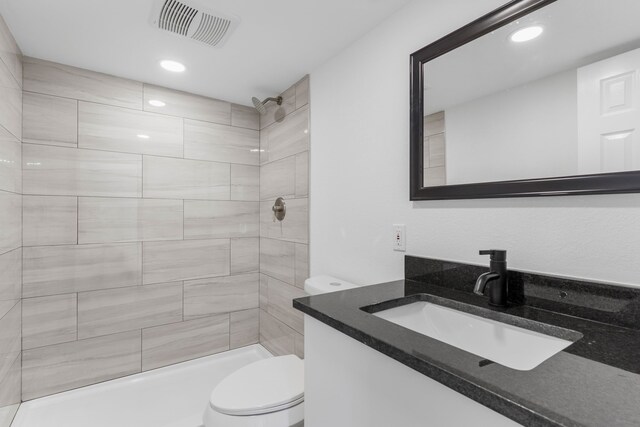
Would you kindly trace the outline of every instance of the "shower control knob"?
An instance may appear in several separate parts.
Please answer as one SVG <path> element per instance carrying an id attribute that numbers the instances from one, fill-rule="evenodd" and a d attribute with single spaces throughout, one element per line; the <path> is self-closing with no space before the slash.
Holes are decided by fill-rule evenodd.
<path id="1" fill-rule="evenodd" d="M 285 218 L 286 212 L 286 205 L 283 198 L 279 197 L 280 198 L 277 198 L 272 208 L 272 209 L 274 216 L 273 220 L 275 223 L 276 219 L 281 222 Z"/>

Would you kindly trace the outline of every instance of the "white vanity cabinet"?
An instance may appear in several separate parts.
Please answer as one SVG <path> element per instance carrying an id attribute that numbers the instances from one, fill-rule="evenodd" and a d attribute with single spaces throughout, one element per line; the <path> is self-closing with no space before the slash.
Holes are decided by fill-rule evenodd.
<path id="1" fill-rule="evenodd" d="M 461 427 L 465 426 L 484 427 L 515 427 L 519 424 L 476 402 L 334 329 L 310 316 L 305 315 L 305 427 Z"/>

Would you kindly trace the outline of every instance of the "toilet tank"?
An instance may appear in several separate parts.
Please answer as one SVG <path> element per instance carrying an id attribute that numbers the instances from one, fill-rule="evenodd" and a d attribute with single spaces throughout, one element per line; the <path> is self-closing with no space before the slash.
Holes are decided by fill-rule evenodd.
<path id="1" fill-rule="evenodd" d="M 305 291 L 310 295 L 314 295 L 344 290 L 358 287 L 360 286 L 328 275 L 318 275 L 306 279 L 304 287 Z"/>

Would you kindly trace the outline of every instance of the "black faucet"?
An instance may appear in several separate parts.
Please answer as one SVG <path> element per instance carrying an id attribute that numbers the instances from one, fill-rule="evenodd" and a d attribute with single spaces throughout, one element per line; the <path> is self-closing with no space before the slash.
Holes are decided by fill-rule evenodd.
<path id="1" fill-rule="evenodd" d="M 479 255 L 490 255 L 490 271 L 479 276 L 475 284 L 474 293 L 480 295 L 484 295 L 485 288 L 489 285 L 489 305 L 503 307 L 507 306 L 507 294 L 508 292 L 507 277 L 506 250 L 480 250 Z"/>

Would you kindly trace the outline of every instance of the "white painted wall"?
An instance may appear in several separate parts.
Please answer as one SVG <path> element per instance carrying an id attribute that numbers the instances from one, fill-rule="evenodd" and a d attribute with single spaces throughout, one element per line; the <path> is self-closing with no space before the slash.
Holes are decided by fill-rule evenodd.
<path id="1" fill-rule="evenodd" d="M 344 51 L 311 73 L 311 94 L 314 110 L 311 116 L 312 137 L 311 146 L 311 274 L 329 273 L 355 282 L 374 283 L 403 278 L 403 253 L 391 251 L 392 223 L 407 224 L 407 254 L 487 264 L 488 260 L 478 255 L 476 250 L 493 247 L 508 249 L 510 268 L 640 286 L 640 195 L 625 195 L 415 202 L 409 202 L 409 54 L 499 5 L 505 0 L 415 0 Z"/>
<path id="2" fill-rule="evenodd" d="M 305 427 L 377 427 L 469 426 L 517 427 L 521 425 L 471 399 L 393 359 L 338 331 L 310 316 L 304 315 L 305 327 Z"/>
<path id="3" fill-rule="evenodd" d="M 577 69 L 571 69 L 513 88 L 445 109 L 446 137 L 446 162 L 447 184 L 456 184 L 573 175 L 578 174 L 577 80 Z M 498 153 L 504 161 L 495 158 Z"/>

